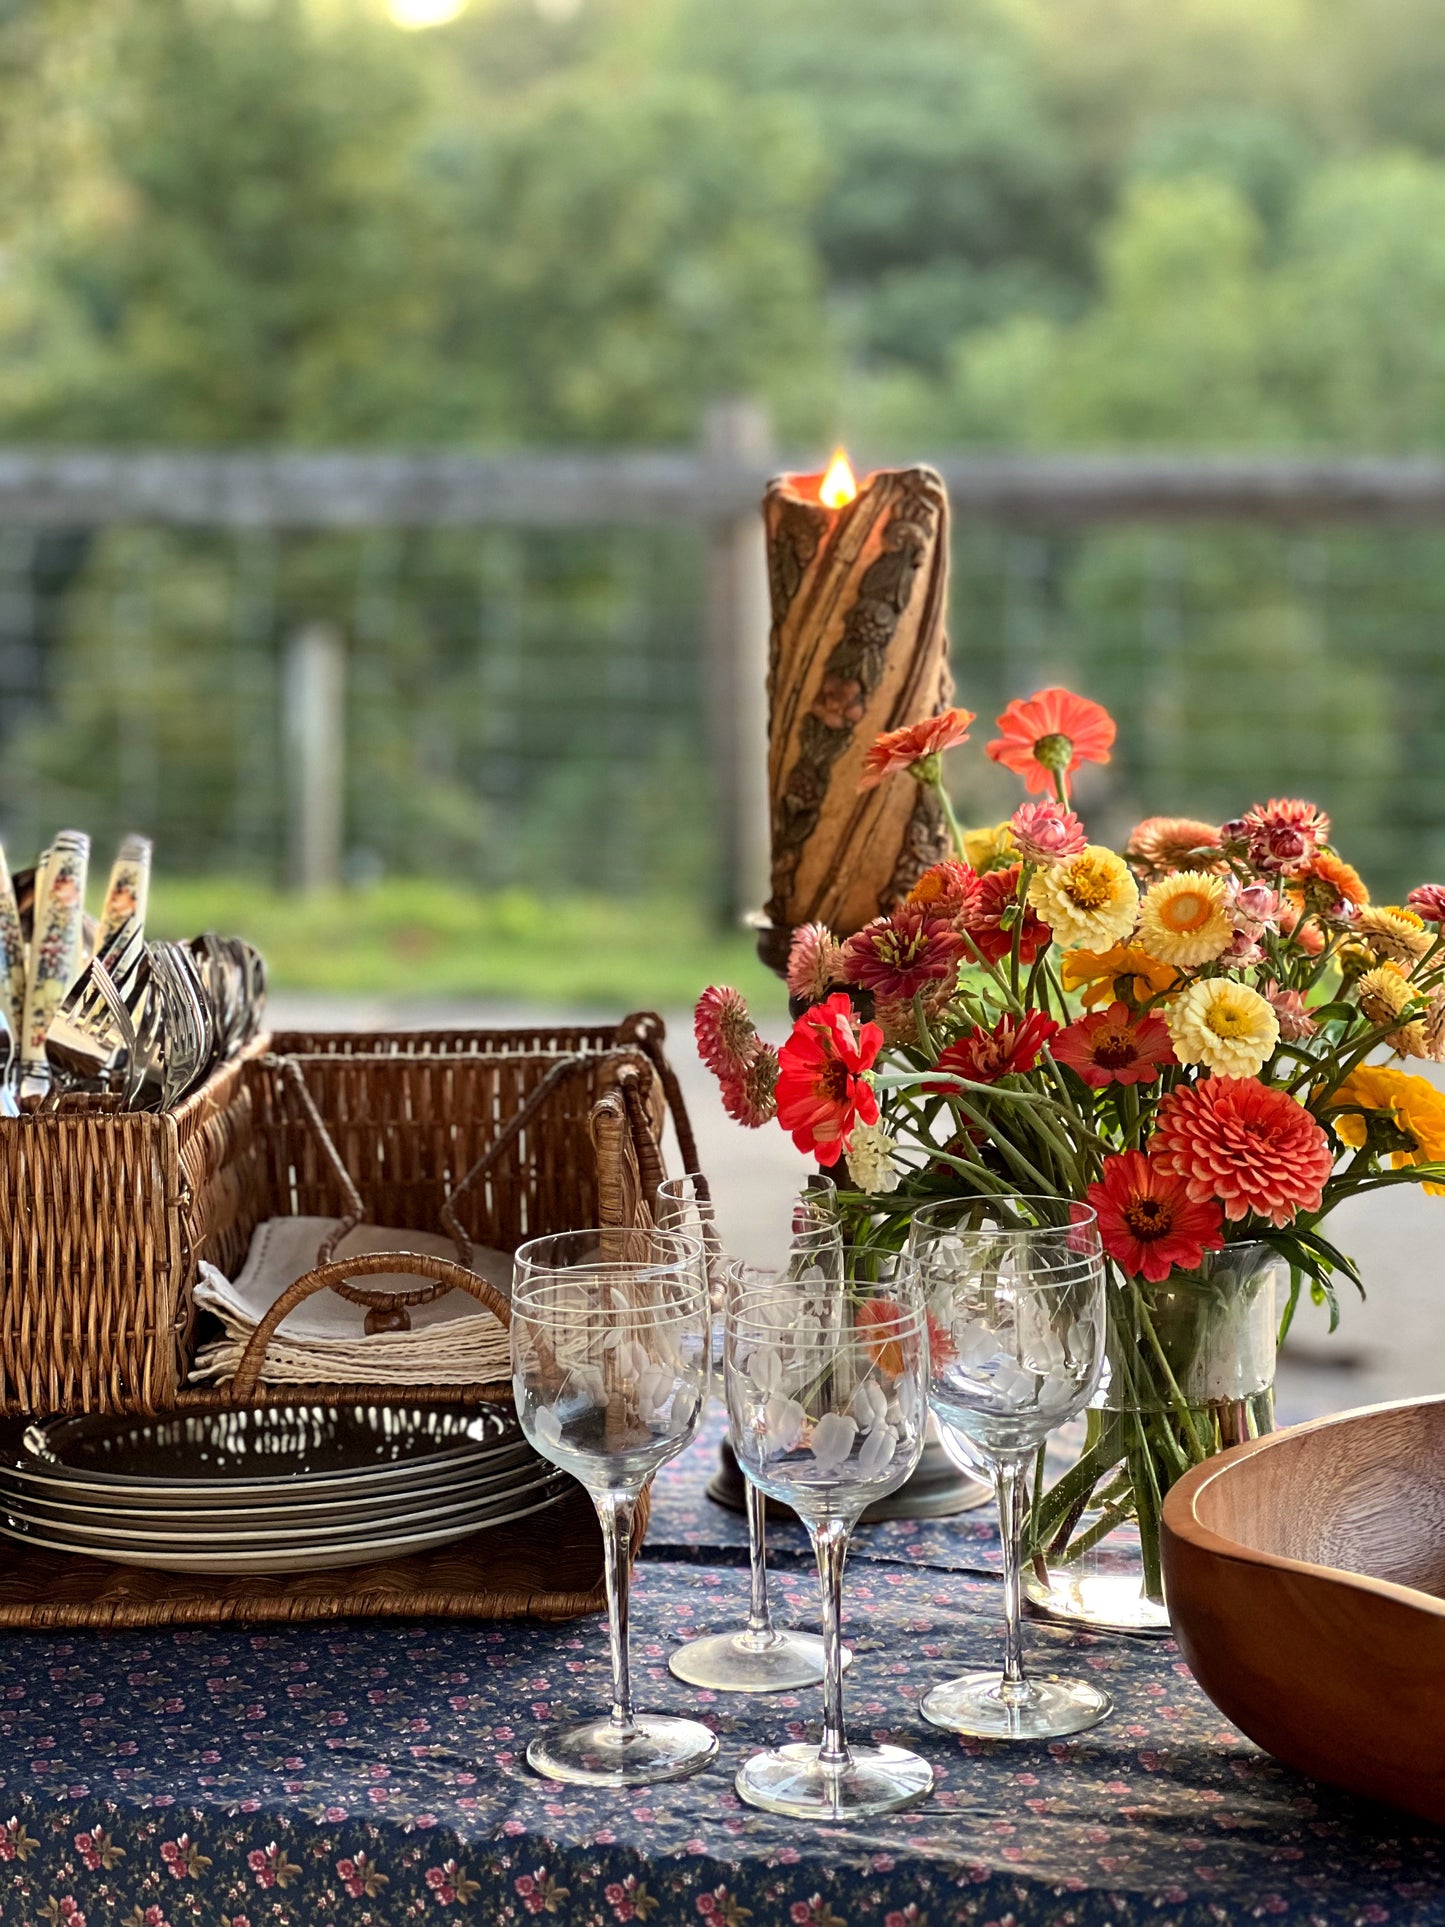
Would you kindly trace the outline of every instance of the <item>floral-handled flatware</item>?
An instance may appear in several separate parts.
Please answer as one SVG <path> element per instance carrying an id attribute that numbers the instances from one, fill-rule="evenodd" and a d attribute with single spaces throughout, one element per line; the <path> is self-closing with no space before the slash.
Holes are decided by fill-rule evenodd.
<path id="1" fill-rule="evenodd" d="M 49 1089 L 50 1071 L 44 1047 L 49 1025 L 81 967 L 84 906 L 90 847 L 90 838 L 80 831 L 61 831 L 37 868 L 34 918 L 20 1046 L 21 1092 L 43 1092 Z"/>
<path id="2" fill-rule="evenodd" d="M 98 931 L 96 949 L 101 951 L 129 918 L 134 918 L 138 927 L 144 930 L 152 861 L 152 843 L 147 837 L 129 834 L 122 841 L 111 869 Z"/>

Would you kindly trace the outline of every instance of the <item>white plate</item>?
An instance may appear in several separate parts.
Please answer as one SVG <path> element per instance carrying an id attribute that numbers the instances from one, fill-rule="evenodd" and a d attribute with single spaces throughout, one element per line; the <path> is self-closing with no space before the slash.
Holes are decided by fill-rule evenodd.
<path id="1" fill-rule="evenodd" d="M 479 1468 L 522 1436 L 513 1412 L 492 1406 L 471 1407 L 361 1404 L 331 1407 L 299 1401 L 293 1404 L 215 1412 L 179 1412 L 148 1419 L 76 1418 L 31 1425 L 0 1464 L 0 1479 L 101 1501 L 143 1496 L 149 1503 L 189 1506 L 255 1502 L 280 1496 L 334 1498 L 359 1490 L 372 1494 L 431 1480 L 457 1466 Z"/>
<path id="2" fill-rule="evenodd" d="M 199 1574 L 232 1575 L 286 1574 L 361 1566 L 413 1554 L 524 1518 L 562 1502 L 574 1490 L 570 1483 L 514 1510 L 490 1517 L 480 1525 L 456 1524 L 391 1539 L 326 1546 L 298 1545 L 289 1552 L 273 1551 L 222 1552 L 213 1555 L 200 1551 L 120 1551 L 87 1546 L 84 1556 L 143 1569 Z M 32 1546 L 76 1556 L 77 1547 L 50 1539 L 8 1517 L 0 1516 L 0 1534 Z"/>
<path id="3" fill-rule="evenodd" d="M 523 1497 L 533 1496 L 563 1475 L 541 1462 L 523 1478 L 481 1497 L 419 1508 L 398 1508 L 384 1519 L 339 1518 L 329 1522 L 286 1520 L 270 1525 L 254 1522 L 251 1515 L 240 1515 L 235 1525 L 200 1527 L 192 1525 L 146 1527 L 112 1520 L 101 1523 L 69 1521 L 35 1510 L 29 1503 L 5 1501 L 3 1513 L 29 1527 L 87 1550 L 97 1545 L 166 1549 L 192 1545 L 219 1552 L 230 1546 L 263 1548 L 369 1540 L 378 1534 L 393 1536 L 399 1527 L 423 1529 L 449 1522 L 482 1521 Z"/>
<path id="4" fill-rule="evenodd" d="M 400 1508 L 419 1508 L 466 1500 L 481 1500 L 547 1465 L 523 1440 L 476 1469 L 466 1463 L 430 1484 L 361 1492 L 323 1499 L 303 1498 L 295 1500 L 274 1493 L 265 1500 L 217 1505 L 183 1506 L 130 1491 L 94 1504 L 86 1492 L 72 1502 L 69 1485 L 8 1483 L 0 1472 L 0 1508 L 76 1525 L 124 1524 L 134 1529 L 215 1528 L 235 1523 L 237 1529 L 255 1529 L 266 1526 L 296 1530 L 350 1520 L 359 1526 L 372 1519 L 393 1517 Z"/>

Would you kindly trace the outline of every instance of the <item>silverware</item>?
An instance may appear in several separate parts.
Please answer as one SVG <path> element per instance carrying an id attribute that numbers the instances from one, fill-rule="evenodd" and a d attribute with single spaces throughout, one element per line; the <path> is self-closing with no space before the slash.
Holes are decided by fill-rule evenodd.
<path id="1" fill-rule="evenodd" d="M 51 1022 L 81 967 L 84 903 L 90 847 L 89 838 L 79 831 L 62 831 L 45 854 L 38 869 L 24 1013 L 19 1041 L 21 1092 L 43 1092 L 49 1088 L 49 1067 L 44 1044 Z"/>
<path id="2" fill-rule="evenodd" d="M 123 839 L 111 870 L 96 943 L 97 953 L 103 951 L 109 940 L 128 922 L 133 920 L 139 931 L 144 929 L 152 860 L 152 845 L 149 839 L 138 835 L 129 835 Z"/>

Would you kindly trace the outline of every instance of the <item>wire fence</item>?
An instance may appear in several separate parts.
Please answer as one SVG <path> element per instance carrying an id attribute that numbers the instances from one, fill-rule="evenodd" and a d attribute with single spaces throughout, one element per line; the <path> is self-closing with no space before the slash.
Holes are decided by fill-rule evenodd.
<path id="1" fill-rule="evenodd" d="M 286 872 L 295 783 L 286 725 L 288 643 L 306 624 L 327 624 L 345 656 L 343 874 L 353 880 L 416 873 L 493 886 L 701 896 L 714 893 L 727 804 L 715 757 L 705 584 L 709 524 L 676 516 L 640 527 L 635 516 L 619 527 L 377 526 L 347 530 L 114 523 L 89 529 L 0 524 L 0 833 L 19 862 L 65 822 L 112 841 L 127 828 L 148 829 L 171 873 L 236 873 L 279 881 Z M 1105 702 L 1121 725 L 1115 761 L 1080 788 L 1091 831 L 1112 839 L 1143 813 L 1232 815 L 1269 793 L 1309 794 L 1331 811 L 1343 849 L 1389 894 L 1445 871 L 1445 543 L 1435 529 L 1150 520 L 1133 506 L 1123 520 L 1041 525 L 1023 508 L 955 522 L 951 630 L 958 697 L 987 723 L 1006 699 L 1058 679 Z M 1013 807 L 1015 785 L 978 754 L 953 759 L 963 814 L 989 821 Z"/>

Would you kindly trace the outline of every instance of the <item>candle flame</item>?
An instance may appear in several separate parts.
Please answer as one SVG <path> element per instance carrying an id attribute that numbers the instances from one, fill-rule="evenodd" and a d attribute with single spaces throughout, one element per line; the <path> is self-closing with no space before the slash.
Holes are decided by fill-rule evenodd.
<path id="1" fill-rule="evenodd" d="M 853 501 L 858 493 L 858 484 L 844 450 L 841 446 L 836 449 L 832 460 L 819 488 L 819 499 L 822 505 L 830 509 L 838 509 Z"/>

